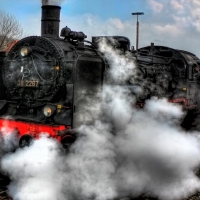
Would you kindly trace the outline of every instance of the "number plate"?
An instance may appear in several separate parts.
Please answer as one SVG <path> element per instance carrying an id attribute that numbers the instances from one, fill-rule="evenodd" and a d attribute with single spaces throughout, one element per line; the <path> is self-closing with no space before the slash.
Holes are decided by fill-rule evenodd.
<path id="1" fill-rule="evenodd" d="M 38 87 L 39 81 L 35 80 L 18 80 L 17 85 L 19 87 Z"/>

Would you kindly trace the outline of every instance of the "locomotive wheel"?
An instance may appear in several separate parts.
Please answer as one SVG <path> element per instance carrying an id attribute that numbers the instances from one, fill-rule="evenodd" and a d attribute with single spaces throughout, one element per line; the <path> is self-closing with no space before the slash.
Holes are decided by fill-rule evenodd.
<path id="1" fill-rule="evenodd" d="M 19 147 L 24 148 L 22 147 L 30 146 L 33 142 L 33 137 L 27 134 L 26 134 L 22 136 L 19 141 Z"/>
<path id="2" fill-rule="evenodd" d="M 197 113 L 195 109 L 191 109 L 193 110 L 188 110 L 188 111 L 181 124 L 182 127 L 186 130 L 199 130 L 200 132 L 200 125 L 198 125 L 198 122 L 200 122 L 200 117 Z"/>

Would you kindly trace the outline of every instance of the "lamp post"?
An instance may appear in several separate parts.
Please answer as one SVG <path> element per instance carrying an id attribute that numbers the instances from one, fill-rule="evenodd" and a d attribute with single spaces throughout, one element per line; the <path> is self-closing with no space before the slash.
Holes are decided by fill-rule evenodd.
<path id="1" fill-rule="evenodd" d="M 132 15 L 136 15 L 137 16 L 136 29 L 136 50 L 138 50 L 139 36 L 139 26 L 138 15 L 144 15 L 144 13 L 142 12 L 134 12 L 136 13 L 132 13 Z"/>

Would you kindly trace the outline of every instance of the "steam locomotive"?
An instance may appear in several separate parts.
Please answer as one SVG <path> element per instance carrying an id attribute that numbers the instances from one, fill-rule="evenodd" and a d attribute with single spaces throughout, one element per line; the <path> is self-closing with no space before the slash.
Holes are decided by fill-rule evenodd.
<path id="1" fill-rule="evenodd" d="M 145 100 L 155 96 L 159 98 L 167 98 L 169 102 L 176 103 L 183 105 L 186 114 L 182 121 L 182 127 L 187 130 L 190 129 L 200 130 L 199 122 L 200 98 L 199 92 L 200 86 L 200 62 L 199 58 L 195 55 L 189 52 L 181 50 L 178 50 L 163 46 L 156 46 L 152 43 L 148 46 L 141 48 L 136 51 L 134 49 L 130 50 L 130 41 L 127 37 L 113 36 L 112 37 L 106 36 L 102 36 L 98 37 L 93 37 L 93 43 L 98 46 L 99 42 L 104 38 L 108 44 L 112 45 L 114 49 L 120 50 L 125 56 L 128 51 L 134 59 L 136 66 L 136 71 L 134 76 L 129 78 L 124 86 L 128 88 L 133 94 L 136 97 L 137 105 L 142 108 L 145 104 Z"/>
<path id="2" fill-rule="evenodd" d="M 1 71 L 2 82 L 0 97 L 0 127 L 5 126 L 18 133 L 20 138 L 19 145 L 24 146 L 29 145 L 33 138 L 38 138 L 41 132 L 48 132 L 53 137 L 58 139 L 62 144 L 66 146 L 74 141 L 75 137 L 72 130 L 84 123 L 84 116 L 87 115 L 87 109 L 91 101 L 100 102 L 100 97 L 103 81 L 103 77 L 105 66 L 105 61 L 94 46 L 89 41 L 85 41 L 86 36 L 84 33 L 71 31 L 68 27 L 63 28 L 61 32 L 63 39 L 59 38 L 60 6 L 43 5 L 42 8 L 42 18 L 41 37 L 37 36 L 27 37 L 17 42 L 7 54 L 4 60 Z"/>
<path id="3" fill-rule="evenodd" d="M 162 97 L 166 97 L 170 102 L 175 103 L 182 104 L 186 114 L 181 124 L 183 128 L 187 130 L 191 129 L 196 130 L 200 130 L 199 122 L 200 98 L 199 94 L 200 84 L 200 62 L 199 58 L 195 55 L 189 52 L 181 50 L 176 50 L 168 47 L 160 46 L 156 46 L 152 43 L 150 46 L 142 48 L 135 54 L 141 76 L 137 79 L 133 80 L 130 80 L 130 84 L 135 84 L 135 82 L 139 83 L 140 87 L 143 88 L 143 93 L 138 96 L 138 102 L 144 102 L 144 100 L 153 96 Z"/>
<path id="4" fill-rule="evenodd" d="M 67 148 L 75 139 L 74 130 L 82 124 L 91 122 L 101 114 L 97 111 L 90 119 L 88 112 L 91 102 L 100 108 L 101 96 L 104 77 L 108 63 L 97 48 L 99 41 L 102 37 L 93 37 L 91 42 L 85 40 L 86 36 L 84 33 L 72 31 L 67 27 L 63 28 L 60 35 L 62 39 L 59 36 L 60 6 L 44 5 L 42 8 L 42 14 L 41 37 L 37 36 L 33 36 L 27 37 L 17 42 L 6 55 L 2 51 L 0 54 L 0 63 L 1 67 L 0 82 L 0 128 L 7 127 L 11 132 L 15 132 L 20 137 L 19 146 L 23 147 L 29 145 L 34 138 L 38 138 L 41 132 L 48 132 L 51 136 L 58 139 Z M 137 71 L 137 76 L 129 79 L 126 85 L 137 98 L 137 106 L 142 107 L 147 99 L 153 96 L 164 97 L 168 98 L 170 102 L 177 103 L 182 103 L 188 111 L 184 124 L 192 124 L 190 115 L 197 116 L 199 108 L 199 98 L 200 60 L 193 54 L 188 52 L 161 46 L 154 46 L 154 44 L 140 49 L 138 51 L 130 50 L 130 42 L 128 38 L 119 36 L 105 37 L 112 46 L 111 39 L 116 41 L 113 47 L 132 54 L 138 66 Z M 141 93 L 135 92 L 135 85 L 143 89 Z"/>

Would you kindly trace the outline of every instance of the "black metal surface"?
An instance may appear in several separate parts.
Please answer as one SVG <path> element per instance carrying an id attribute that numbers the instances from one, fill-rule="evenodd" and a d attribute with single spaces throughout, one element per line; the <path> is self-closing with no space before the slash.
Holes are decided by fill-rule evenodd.
<path id="1" fill-rule="evenodd" d="M 49 37 L 58 38 L 59 36 L 59 29 L 60 15 L 60 11 L 61 7 L 57 6 L 47 5 L 43 6 L 42 5 L 42 9 L 41 30 L 41 36 L 45 37 Z"/>
<path id="2" fill-rule="evenodd" d="M 5 99 L 6 99 L 6 89 L 3 83 L 2 76 L 2 70 L 1 70 L 3 66 L 5 61 L 6 53 L 5 51 L 0 51 L 0 100 Z"/>
<path id="3" fill-rule="evenodd" d="M 130 84 L 139 84 L 145 92 L 141 95 L 146 96 L 144 99 L 148 98 L 151 96 L 166 97 L 170 99 L 177 98 L 186 98 L 190 101 L 189 104 L 195 104 L 196 101 L 200 102 L 200 99 L 198 99 L 198 94 L 200 79 L 200 60 L 193 54 L 189 52 L 183 51 L 161 46 L 150 46 L 139 49 L 137 53 L 135 52 L 136 61 L 140 71 L 137 73 L 141 74 L 133 80 L 130 80 Z"/>
<path id="4" fill-rule="evenodd" d="M 61 30 L 61 32 L 60 36 L 63 37 L 65 38 L 63 39 L 66 39 L 71 40 L 69 39 L 82 41 L 86 38 L 88 37 L 82 32 L 71 31 L 71 29 L 66 26 L 66 27 Z"/>

